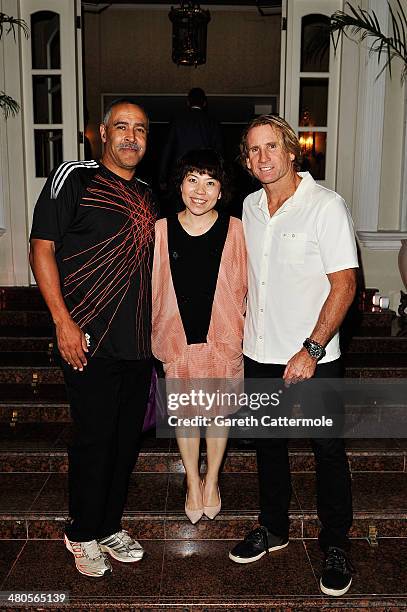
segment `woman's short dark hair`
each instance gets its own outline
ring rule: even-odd
[[[221,198],[219,202],[224,205],[230,201],[231,197],[230,177],[225,168],[225,163],[221,155],[212,149],[195,149],[187,152],[177,161],[172,178],[172,182],[175,193],[180,198],[180,189],[183,181],[187,175],[191,173],[206,174],[220,182],[221,188]]]

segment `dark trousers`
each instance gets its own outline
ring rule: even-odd
[[[319,537],[320,547],[325,551],[328,546],[336,546],[348,551],[350,543],[347,535],[353,521],[351,483],[350,473],[343,438],[320,438],[310,440],[316,461],[317,511],[322,527]],[[292,492],[287,440],[275,438],[271,439],[257,438],[256,445],[259,482],[260,506],[259,524],[266,526],[272,533],[288,539],[289,529],[289,506]],[[245,379],[256,378],[282,378],[285,365],[262,364],[245,357]],[[339,359],[332,362],[317,365],[315,378],[339,378],[343,376],[342,361]]]
[[[67,537],[73,541],[87,541],[111,535],[121,529],[121,519],[126,501],[130,477],[139,453],[142,429],[150,388],[152,369],[152,360],[119,360],[99,358],[90,358],[83,372],[75,371],[64,362],[62,365],[73,422],[73,439],[68,449],[69,463],[69,510],[72,521],[66,528]]]

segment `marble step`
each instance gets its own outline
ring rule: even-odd
[[[10,374],[10,380],[15,381],[4,384],[0,384],[0,391],[1,405],[6,407],[10,404],[16,403],[22,406],[38,406],[43,403],[53,404],[66,403],[66,391],[62,379],[55,383],[48,384],[43,381],[41,385],[37,384],[39,379],[36,379],[31,373],[31,378],[25,371],[25,379],[31,381],[25,384],[16,380]],[[2,369],[0,365],[0,376],[1,378]],[[34,374],[38,373],[35,370]]]
[[[48,354],[52,350],[53,340],[49,334],[45,334],[44,336],[12,336],[0,336],[0,353],[6,352],[25,353],[39,352]],[[0,335],[1,333],[1,327],[0,329]]]
[[[7,325],[0,325],[0,340],[3,344],[3,346],[9,345],[14,346],[18,346],[17,342],[21,341],[22,350],[26,350],[24,347],[32,345],[33,341],[39,340],[40,341],[46,339],[49,343],[52,339],[52,326],[45,324],[47,325],[37,326]],[[2,350],[16,350],[13,348],[7,349],[5,348]],[[37,349],[28,348],[27,350],[37,350]]]
[[[0,473],[40,473],[47,472],[66,473],[68,469],[68,462],[67,453],[61,450],[39,451],[29,450],[31,451],[0,451]],[[352,472],[406,472],[406,451],[356,451],[348,451],[348,456]],[[179,453],[151,452],[142,451],[134,471],[136,473],[156,473],[160,472],[185,473]],[[229,451],[223,467],[225,473],[248,472],[256,472],[256,458],[254,452],[250,455],[240,453],[236,451]],[[311,472],[315,471],[314,457],[311,451],[309,453],[291,451],[289,459],[292,473]],[[206,456],[202,455],[201,470],[206,470]]]
[[[389,353],[385,354],[373,353],[349,353],[344,355],[345,373],[345,377],[360,378],[407,378],[407,353]]]
[[[406,607],[407,575],[403,569],[407,564],[407,542],[405,538],[379,538],[377,547],[370,546],[366,540],[354,540],[352,544],[352,560],[356,570],[349,593],[336,599],[322,595],[318,585],[322,564],[322,556],[316,540],[293,540],[285,549],[264,557],[257,562],[242,566],[228,560],[228,552],[235,542],[225,538],[210,541],[193,539],[179,540],[162,539],[141,541],[146,553],[141,563],[126,564],[113,561],[113,574],[104,580],[91,580],[78,576],[71,556],[65,549],[61,541],[49,540],[5,540],[0,542],[0,557],[4,559],[0,576],[2,590],[49,591],[70,592],[70,604],[57,608],[77,612],[100,612],[104,610],[118,610],[170,612],[219,612],[223,611],[244,612],[323,612],[358,611],[399,612]],[[25,612],[36,609],[24,606]],[[44,563],[44,559],[52,559],[52,563]]]
[[[52,349],[53,339],[47,329],[42,330],[44,335],[31,336],[23,335],[28,333],[25,328],[11,328],[8,332],[10,336],[4,335],[1,327],[0,330],[0,353],[21,353],[25,352],[30,353],[36,352],[48,354]],[[342,349],[344,353],[356,353],[360,354],[373,353],[383,354],[392,353],[403,353],[407,352],[407,335],[405,336],[356,336]]]
[[[143,539],[207,540],[220,539],[238,539],[256,522],[258,511],[258,482],[256,473],[222,473],[220,480],[222,510],[213,522],[205,519],[193,527],[184,514],[185,491],[183,473],[137,473],[132,475],[124,518],[124,525]],[[55,473],[0,473],[0,539],[61,539],[68,511],[67,474]],[[378,537],[407,537],[407,473],[356,473],[352,474],[354,521],[351,532],[352,538],[366,538],[375,528]],[[292,475],[293,493],[290,508],[292,538],[316,538],[319,531],[316,509],[315,475],[310,473],[297,473]]]
[[[26,328],[31,336],[31,330],[37,328],[47,328],[49,334],[51,329],[51,318],[49,313],[45,310],[0,310],[0,333],[4,334],[4,329],[11,327]]]
[[[47,385],[64,385],[62,370],[54,363],[52,356],[33,353],[33,355],[23,354],[18,358],[18,363],[13,363],[13,359],[8,356],[13,354],[2,353],[1,357],[0,374],[0,385],[9,384],[24,386],[24,394],[26,385],[31,385],[39,388],[42,384]],[[2,389],[3,393],[7,393],[7,389]],[[9,397],[2,393],[2,397]]]
[[[391,310],[382,310],[382,309],[373,307],[370,311],[366,311],[366,310],[359,314],[357,323],[360,328],[365,330],[368,328],[376,330],[378,328],[386,329],[390,335],[391,331],[392,325],[396,317],[396,313]]]
[[[0,363],[2,368],[7,367],[13,367],[30,368],[33,370],[40,368],[47,368],[52,367],[59,370],[58,359],[53,353],[35,351],[31,352],[25,351],[21,352],[13,351],[8,352],[3,352],[0,357]]]
[[[67,472],[68,466],[66,447],[71,435],[71,426],[64,423],[0,423],[0,472],[57,472],[62,473]],[[346,444],[351,472],[407,472],[407,439],[347,439]],[[144,434],[142,450],[134,471],[140,473],[183,473],[184,471],[176,441],[155,437],[155,429]],[[255,447],[253,443],[230,439],[223,469],[227,473],[256,473]],[[313,472],[315,468],[314,459],[310,444],[307,439],[290,440],[289,453],[292,472]],[[202,452],[202,470],[206,469],[206,456],[203,443]]]
[[[46,305],[37,287],[0,287],[0,310],[46,310]]]
[[[22,385],[21,394],[21,399],[27,397],[27,387],[31,387],[38,393],[43,385],[63,385],[63,377],[62,372],[56,364],[52,355],[37,353],[23,353],[16,355],[12,353],[3,353],[0,358],[0,379],[1,397],[9,399],[18,398],[18,390],[10,390],[12,397],[3,385]],[[344,356],[345,370],[345,376],[355,378],[407,378],[407,353],[395,353],[383,355],[367,353],[351,353]]]
[[[70,423],[70,412],[66,397],[65,389],[63,385],[42,385],[38,387],[33,387],[26,385],[0,385],[0,424],[7,424],[7,426],[18,424],[39,424]],[[407,412],[407,402],[397,404],[393,403],[391,407],[395,409],[402,410]],[[1,399],[7,395],[8,399]]]
[[[0,424],[5,423],[66,423],[70,421],[70,417],[69,406],[66,400],[64,388],[60,384],[56,391],[61,391],[62,401],[56,401],[54,400],[46,401],[43,396],[41,400],[36,401],[36,396],[33,397],[33,391],[31,387],[27,390],[28,399],[33,401],[26,401],[0,400]],[[15,392],[20,391],[19,385],[7,385],[7,389],[13,387]],[[0,390],[4,392],[4,385]]]
[[[31,327],[48,326],[51,330],[51,318],[48,311],[44,306],[40,308],[37,301],[33,298],[32,302],[28,302],[25,308],[19,307],[9,307],[3,302],[3,307],[0,307],[0,327],[16,326],[25,327]],[[363,330],[363,335],[367,334],[367,330],[371,329],[370,335],[382,335],[384,329],[387,335],[391,335],[394,324],[397,318],[395,311],[378,309],[374,311],[368,311],[358,312],[357,318],[349,322],[346,328],[347,333],[353,332],[354,336],[358,329]],[[382,331],[378,332],[379,328]]]
[[[383,355],[383,354],[394,353],[407,353],[407,336],[403,337],[391,336],[380,337],[376,336],[354,336],[348,346],[343,349],[344,353],[358,354],[375,353]],[[1,338],[0,340],[0,347],[1,345]]]

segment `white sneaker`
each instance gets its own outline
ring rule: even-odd
[[[127,531],[122,530],[98,541],[101,550],[110,554],[115,559],[122,562],[135,562],[141,560],[144,554],[144,550],[139,543],[130,536]]]
[[[80,573],[84,575],[98,578],[112,572],[112,567],[109,561],[102,551],[97,541],[93,540],[85,542],[74,542],[69,540],[65,534],[64,539],[66,547],[74,555],[76,567]]]

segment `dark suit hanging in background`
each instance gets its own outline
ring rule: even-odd
[[[222,138],[219,123],[206,112],[207,102],[205,92],[200,88],[192,88],[188,94],[187,105],[188,108],[183,115],[176,118],[171,124],[167,141],[162,154],[160,169],[160,187],[165,190],[173,168],[177,160],[188,151],[194,149],[211,148],[222,154],[223,150]]]

